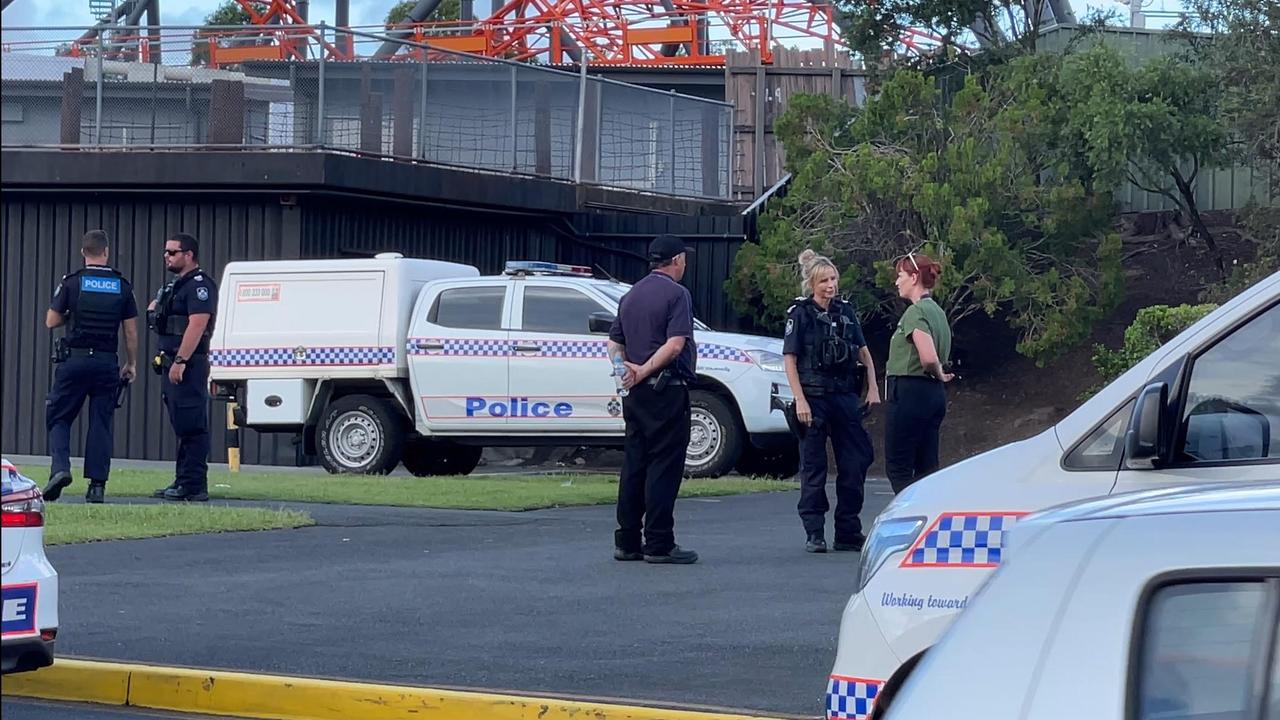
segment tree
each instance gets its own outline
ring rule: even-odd
[[[243,26],[251,24],[252,18],[246,9],[236,0],[225,0],[222,4],[205,17],[204,27],[196,31],[191,54],[191,65],[207,65],[210,59],[209,43],[214,41],[220,30],[212,29],[221,26]],[[267,8],[264,3],[254,3],[255,10],[260,13],[266,12]]]
[[[1222,94],[1216,76],[1204,66],[1176,56],[1159,56],[1139,65],[1102,42],[1084,52],[1068,56],[1064,62],[1060,87],[1066,118],[1060,147],[1073,154],[1082,154],[1099,184],[1116,188],[1127,181],[1144,190],[1168,197],[1191,222],[1193,228],[1214,254],[1221,275],[1226,276],[1224,261],[1197,205],[1194,185],[1201,170],[1230,166],[1234,158],[1229,130],[1220,118]]]
[[[1003,316],[1020,333],[1019,351],[1042,362],[1080,342],[1120,296],[1120,237],[1108,231],[1112,206],[1110,189],[1094,187],[1082,162],[1069,163],[1053,144],[1065,117],[1055,100],[1062,61],[1054,56],[1027,56],[991,73],[986,85],[969,75],[960,91],[944,101],[932,80],[914,70],[898,70],[860,110],[824,96],[796,96],[776,127],[794,178],[778,209],[762,218],[761,243],[742,248],[727,286],[737,310],[775,328],[798,289],[796,256],[806,246],[830,253],[843,269],[842,288],[862,309],[888,315],[895,302],[890,259],[916,249],[942,259],[945,273],[934,293],[956,322],[977,311]]]
[[[438,6],[428,15],[427,21],[458,21],[461,17],[460,0],[442,0]],[[418,4],[416,0],[402,0],[389,9],[384,19],[385,26],[389,29],[407,20],[412,9]]]

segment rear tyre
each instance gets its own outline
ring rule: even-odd
[[[478,464],[483,452],[483,447],[461,445],[446,441],[437,441],[419,437],[408,442],[405,447],[403,461],[407,470],[414,475],[420,477],[447,475],[465,475],[470,473]]]
[[[732,408],[720,395],[704,390],[692,390],[690,394],[691,414],[690,440],[686,455],[685,476],[698,478],[719,477],[731,471],[737,463],[741,454],[744,439],[742,429]]]
[[[405,441],[405,419],[396,407],[386,400],[366,395],[350,395],[339,398],[328,405],[321,418],[316,437],[321,464],[331,474],[359,474],[384,475],[390,472],[400,463]]]

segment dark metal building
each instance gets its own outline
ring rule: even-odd
[[[167,279],[160,252],[168,233],[189,231],[201,241],[201,265],[218,278],[226,263],[239,260],[362,256],[384,251],[470,263],[485,273],[499,272],[507,259],[537,259],[597,266],[621,280],[634,281],[648,270],[642,256],[649,238],[662,231],[679,234],[698,249],[685,283],[692,289],[698,316],[718,329],[744,329],[722,290],[747,227],[738,207],[539,179],[416,165],[327,153],[219,152],[97,153],[4,150],[0,165],[3,187],[0,219],[2,296],[0,339],[0,451],[15,454],[47,454],[43,404],[51,378],[50,356],[54,334],[44,328],[43,318],[57,279],[81,265],[77,243],[86,229],[105,228],[112,240],[112,263],[132,281],[141,309]],[[176,448],[159,395],[159,379],[144,366],[154,349],[154,338],[144,330],[140,344],[140,376],[116,417],[115,458],[171,459]],[[304,459],[289,435],[262,435],[246,430],[241,446],[244,463],[293,464]],[[224,434],[215,431],[213,461],[225,461]],[[215,429],[223,427],[224,406],[214,404]],[[81,454],[82,430],[76,425],[72,454]]]

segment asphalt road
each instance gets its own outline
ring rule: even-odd
[[[810,716],[819,715],[843,606],[855,587],[858,553],[805,554],[803,532],[795,512],[796,492],[678,501],[677,541],[703,555],[696,566],[663,566],[613,561],[611,554],[614,523],[612,506],[508,513],[292,504],[313,513],[319,526],[295,530],[166,538],[53,547],[48,552],[61,577],[59,652],[81,656],[376,681],[574,695],[738,708]],[[867,526],[891,496],[886,482],[870,480],[863,518]]]
[[[6,698],[0,704],[0,708],[6,720],[149,720],[165,719],[186,720],[204,720],[212,717],[204,715],[178,714],[134,708],[127,708],[89,704],[54,702]]]

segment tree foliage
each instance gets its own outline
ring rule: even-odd
[[[1063,64],[1056,56],[1027,56],[991,72],[985,85],[972,75],[950,99],[942,99],[933,81],[915,70],[898,70],[860,110],[823,96],[795,97],[776,127],[793,177],[788,193],[762,223],[761,243],[740,250],[728,288],[738,310],[774,327],[797,290],[796,256],[806,246],[830,253],[843,268],[842,287],[865,310],[889,314],[894,300],[890,259],[916,249],[941,259],[946,270],[934,293],[955,321],[977,311],[1003,316],[1020,334],[1019,351],[1041,362],[1079,342],[1119,297],[1120,239],[1110,231],[1112,189],[1095,184],[1085,159],[1062,152],[1057,144],[1069,117],[1057,99]]]
[[[1068,152],[1082,154],[1099,184],[1118,188],[1124,181],[1169,198],[1191,222],[1194,229],[1215,253],[1220,271],[1225,274],[1224,264],[1213,237],[1202,218],[1195,196],[1196,176],[1204,170],[1230,166],[1234,158],[1229,131],[1220,119],[1221,88],[1213,72],[1203,65],[1167,54],[1139,64],[1103,42],[1083,52],[1065,57],[1059,89],[1066,119],[1059,145]]]
[[[443,0],[428,16],[427,21],[455,21],[461,19],[461,11],[460,0]],[[417,4],[417,0],[403,0],[390,7],[384,19],[385,26],[389,28],[404,22],[408,19],[410,12]]]
[[[1115,379],[1188,327],[1216,308],[1216,304],[1188,305],[1173,306],[1161,305],[1151,306],[1140,309],[1135,319],[1125,331],[1122,346],[1116,351],[1101,345],[1096,345],[1092,360],[1099,373],[1102,386]]]
[[[205,17],[204,27],[196,31],[191,53],[190,65],[207,65],[210,59],[209,43],[214,41],[211,36],[216,36],[220,31],[214,28],[221,26],[238,26],[249,25],[252,19],[247,10],[237,0],[226,0]],[[267,10],[266,3],[254,2],[255,11],[264,14]]]

